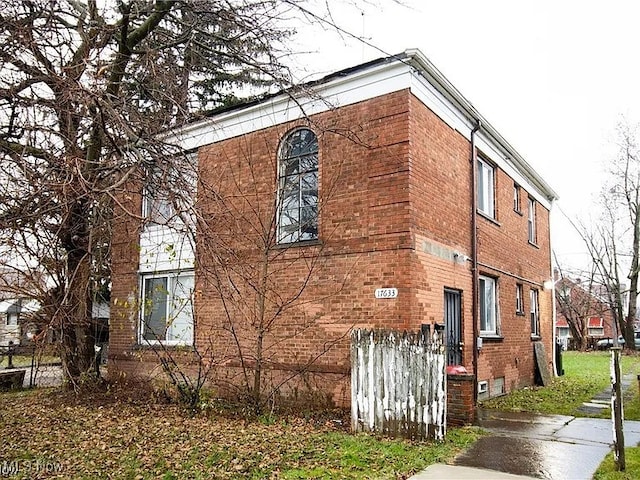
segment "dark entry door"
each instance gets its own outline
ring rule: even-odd
[[[462,346],[461,305],[461,292],[456,290],[449,289],[445,289],[444,294],[444,306],[445,334],[447,350],[447,365],[460,365],[462,362]]]

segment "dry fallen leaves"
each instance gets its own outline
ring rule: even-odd
[[[2,393],[3,419],[1,430],[4,443],[0,461],[15,461],[31,465],[36,462],[61,466],[59,472],[22,470],[17,478],[202,478],[243,478],[247,476],[276,478],[289,457],[294,464],[304,454],[304,444],[316,442],[323,433],[337,430],[333,422],[314,422],[296,418],[267,425],[257,421],[248,422],[227,416],[196,415],[188,416],[178,406],[141,401],[115,400],[110,393],[79,401],[71,394],[55,390]]]

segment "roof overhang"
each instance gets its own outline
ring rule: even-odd
[[[16,300],[6,300],[4,301],[0,301],[0,314],[11,313],[18,313],[20,310],[20,306],[18,301]]]
[[[418,49],[410,49],[401,54],[383,58],[331,74],[316,81],[268,97],[263,100],[217,113],[208,118],[177,128],[163,136],[163,140],[189,152],[202,146],[310,116],[393,92],[408,89],[443,121],[470,141],[472,129],[479,125],[476,140],[478,147],[490,160],[500,167],[548,209],[559,196],[505,139]]]

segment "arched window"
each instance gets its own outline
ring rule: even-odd
[[[283,139],[280,146],[278,158],[279,162],[278,221],[278,243],[290,243],[318,239],[318,144],[316,135],[306,127],[289,132]]]

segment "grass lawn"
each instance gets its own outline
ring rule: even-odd
[[[24,367],[31,367],[32,363],[32,356],[28,355],[15,355],[12,359],[13,366],[17,368]],[[60,363],[60,357],[49,355],[42,355],[44,356],[36,357],[35,361],[36,365],[48,364],[55,363]],[[8,364],[8,358],[5,354],[0,361],[0,368],[5,368]]]
[[[516,391],[504,396],[496,398],[483,402],[483,407],[514,411],[526,411],[540,413],[585,416],[576,410],[583,402],[591,400],[594,396],[610,387],[610,352],[578,352],[570,351],[563,353],[563,367],[565,372],[564,376],[555,378],[552,385],[545,387],[531,387]],[[625,418],[629,420],[640,420],[640,405],[637,393],[637,382],[634,380],[628,394],[636,392],[635,399],[628,397],[625,406]],[[640,373],[640,355],[623,355],[621,366],[622,373],[635,373]],[[602,415],[607,418],[611,417],[609,411],[605,410]]]
[[[563,357],[564,376],[556,378],[551,386],[527,388],[483,403],[484,407],[516,411],[527,411],[550,414],[581,415],[576,409],[585,401],[590,400],[594,395],[603,391],[610,387],[610,352],[564,352]],[[594,480],[631,480],[640,478],[640,447],[633,446],[625,449],[626,472],[615,472],[613,454],[609,454],[594,476]],[[626,420],[640,420],[640,400],[636,375],[640,373],[640,355],[622,355],[621,372],[634,374],[630,388],[624,393],[624,412]],[[608,408],[601,416],[610,419],[610,412]]]
[[[433,463],[447,461],[478,438],[480,434],[476,428],[451,429],[445,441],[440,443],[416,442],[350,434],[348,422],[339,412],[315,418],[284,417],[251,421],[214,411],[190,416],[175,405],[163,404],[126,391],[96,394],[80,402],[71,395],[57,390],[38,390],[0,393],[0,426],[3,442],[0,466],[10,473],[11,478],[118,478],[135,480],[149,478],[172,479],[246,478],[317,479],[390,479],[405,478]]]

